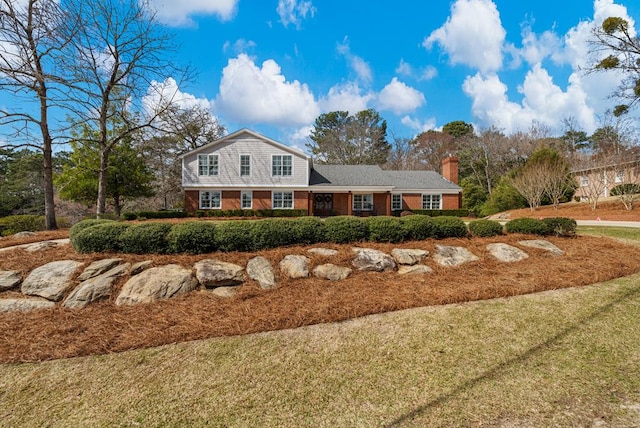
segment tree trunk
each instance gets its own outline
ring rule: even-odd
[[[107,175],[108,159],[109,153],[105,150],[100,150],[100,163],[98,179],[98,193],[96,213],[97,218],[104,214],[106,210],[107,182]]]

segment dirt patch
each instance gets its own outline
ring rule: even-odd
[[[509,264],[499,262],[486,251],[486,244],[502,242],[518,246],[517,241],[532,236],[511,235],[497,238],[487,238],[432,240],[399,244],[367,244],[367,246],[389,253],[394,248],[421,248],[433,254],[436,244],[464,246],[480,257],[479,261],[456,268],[439,267],[428,257],[427,262],[434,270],[433,274],[401,276],[396,273],[371,273],[355,271],[346,281],[333,282],[315,278],[293,280],[278,278],[278,289],[262,291],[254,281],[248,281],[236,297],[229,299],[220,298],[203,291],[193,292],[178,298],[159,303],[117,308],[113,302],[127,278],[121,278],[111,299],[79,310],[56,308],[24,313],[0,313],[0,363],[34,361],[108,353],[219,336],[237,335],[339,321],[371,314],[423,306],[436,305],[509,296],[590,284],[624,276],[640,271],[640,247],[624,245],[611,239],[594,237],[554,238],[548,239],[567,253],[561,256],[553,256],[543,250],[524,249],[531,257],[526,261]],[[131,262],[150,260],[157,266],[172,262],[189,268],[197,261],[208,258],[216,258],[243,265],[257,253],[216,253],[194,256],[183,255],[151,256],[112,254],[79,254],[67,245],[53,250],[31,253],[18,249],[3,253],[0,265],[1,270],[15,269],[26,272],[49,261],[71,259],[88,263],[105,257],[119,257]],[[350,245],[326,245],[339,251],[337,255],[327,258],[306,253],[307,247],[291,247],[259,252],[275,265],[287,254],[307,254],[313,267],[326,262],[349,267],[353,256]],[[16,296],[15,292],[0,293],[0,298]]]
[[[505,220],[523,217],[543,218],[550,217],[567,217],[579,220],[625,221],[640,221],[640,204],[636,202],[634,210],[626,210],[621,202],[615,198],[607,198],[598,202],[597,208],[593,210],[588,202],[572,202],[559,205],[557,211],[551,206],[543,206],[533,211],[529,208],[510,211],[493,216],[491,218],[506,217]]]

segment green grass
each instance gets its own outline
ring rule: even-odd
[[[415,309],[355,319],[347,322],[238,337],[213,339],[117,354],[30,364],[0,365],[0,426],[164,426],[295,427],[554,426],[640,426],[640,274],[599,285],[473,303]]]
[[[620,227],[594,226],[579,226],[576,231],[580,234],[599,236],[606,236],[627,241],[640,241],[640,228]]]

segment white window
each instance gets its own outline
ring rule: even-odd
[[[588,177],[583,175],[582,177],[581,175],[581,186],[584,187],[588,186],[589,182],[589,181]]]
[[[221,192],[207,191],[200,191],[200,209],[221,209]]]
[[[422,194],[422,209],[429,210],[437,210],[441,209],[441,195],[437,194]]]
[[[392,197],[391,204],[391,209],[394,211],[402,210],[402,194],[392,194],[391,197]]]
[[[615,183],[622,183],[624,180],[624,172],[622,171],[617,171],[615,175]]]
[[[252,191],[244,191],[242,192],[241,193],[241,209],[252,209]]]
[[[292,176],[292,155],[272,155],[272,176]]]
[[[293,192],[272,192],[272,209],[293,209]]]
[[[373,211],[373,194],[354,194],[353,197],[353,211]]]
[[[250,175],[250,171],[251,165],[250,155],[240,155],[240,175],[243,176],[248,176]]]
[[[213,176],[218,175],[219,166],[218,161],[218,155],[198,155],[198,172],[200,176]]]

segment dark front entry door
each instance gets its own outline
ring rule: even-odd
[[[318,193],[314,195],[314,213],[321,216],[324,215],[331,215],[333,208],[333,194],[329,193]]]

